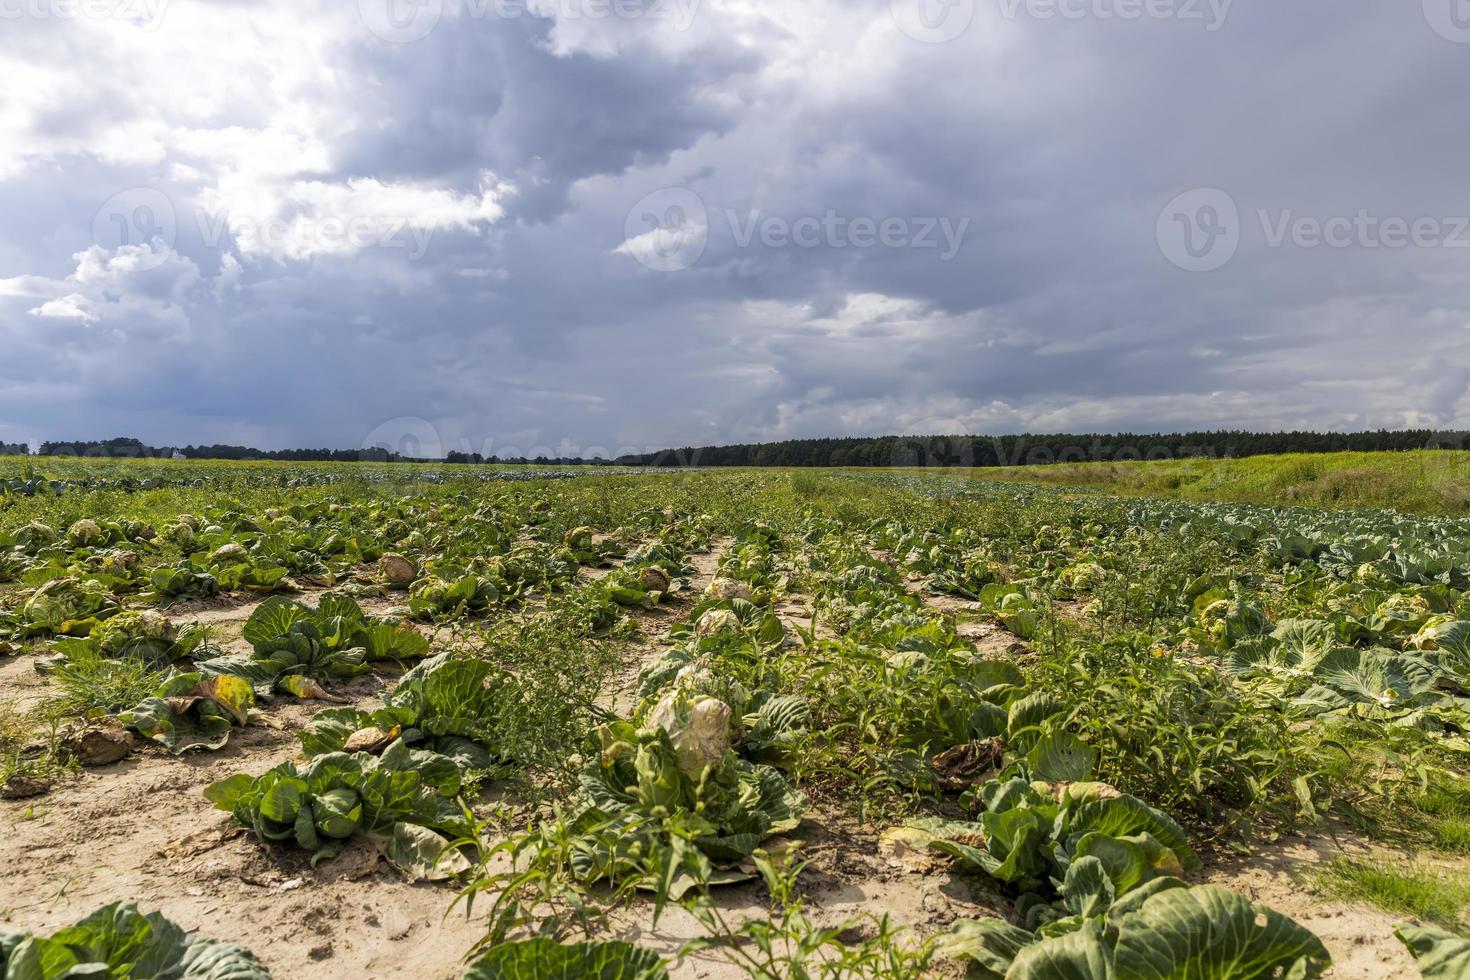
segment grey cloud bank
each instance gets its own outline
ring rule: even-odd
[[[135,435],[146,440],[355,447],[396,419],[423,420],[445,445],[637,447],[961,429],[969,432],[1470,426],[1470,273],[1463,168],[1470,132],[1455,121],[1470,66],[1451,9],[1434,1],[1359,9],[1321,0],[1284,4],[1142,0],[815,0],[803,4],[695,2],[426,2],[79,3],[68,17],[29,1],[0,8],[0,65],[31,83],[6,93],[0,130],[0,441]],[[106,87],[65,85],[80,70]]]

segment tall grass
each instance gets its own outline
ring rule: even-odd
[[[1470,880],[1424,864],[1390,864],[1337,857],[1318,876],[1318,882],[1331,893],[1343,899],[1365,902],[1395,914],[1408,915],[1451,929],[1465,929],[1470,908]]]
[[[968,471],[975,479],[1087,487],[1125,495],[1168,497],[1191,501],[1222,501],[1269,505],[1296,505],[1335,508],[1385,508],[1409,512],[1457,516],[1470,515],[1470,451],[1429,450],[1403,453],[1296,454],[1232,459],[1200,459],[1099,463],[1070,463],[1042,466],[987,468]]]

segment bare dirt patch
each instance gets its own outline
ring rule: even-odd
[[[1371,907],[1337,901],[1311,885],[1311,874],[1324,863],[1340,856],[1364,858],[1382,853],[1361,839],[1350,836],[1321,836],[1291,838],[1275,844],[1253,843],[1251,855],[1244,857],[1220,856],[1198,879],[1229,888],[1296,920],[1319,937],[1333,957],[1333,977],[1342,980],[1412,980],[1420,976],[1412,957],[1392,932],[1403,918]]]
[[[319,705],[286,703],[271,709],[271,724],[243,728],[221,752],[175,758],[150,746],[127,761],[65,780],[49,796],[22,804],[0,804],[0,818],[10,830],[0,841],[0,860],[8,906],[0,912],[7,929],[51,930],[75,921],[105,902],[129,900],[160,911],[184,927],[248,945],[279,979],[318,977],[328,968],[351,975],[457,977],[459,958],[483,932],[482,926],[447,914],[455,891],[442,885],[409,885],[384,866],[351,851],[313,870],[303,854],[258,843],[201,795],[207,784],[238,772],[262,772],[298,754],[294,733]]]
[[[860,942],[875,931],[870,918],[888,916],[894,926],[910,930],[911,945],[948,928],[956,919],[994,917],[1003,903],[976,879],[949,874],[937,861],[920,870],[890,859],[882,851],[876,831],[838,810],[818,806],[790,838],[766,842],[771,849],[785,848],[798,859],[811,862],[800,878],[807,916],[816,928],[836,928],[861,919],[846,941]],[[670,959],[684,943],[707,936],[702,924],[682,909],[667,911],[656,927],[651,927],[651,905],[641,902],[615,916],[618,937],[649,946]],[[712,894],[723,920],[732,927],[749,918],[762,919],[769,915],[769,899],[762,885],[752,882],[718,889]],[[746,976],[718,950],[706,950],[686,960],[672,975],[720,980]],[[964,971],[958,964],[937,963],[930,975],[959,977]]]
[[[36,657],[29,654],[22,654],[7,658],[0,658],[0,701],[8,702],[17,714],[26,714],[37,708],[48,695],[46,678],[35,670]]]
[[[125,761],[63,777],[47,796],[0,804],[0,822],[9,830],[0,840],[0,921],[5,929],[50,931],[78,920],[103,903],[126,900],[163,913],[186,928],[249,946],[278,978],[319,977],[326,968],[370,976],[458,977],[460,956],[483,934],[483,924],[466,922],[463,913],[447,916],[456,891],[445,885],[410,885],[369,852],[354,848],[314,869],[305,856],[288,848],[264,846],[206,800],[202,791],[211,783],[239,772],[260,773],[300,754],[295,732],[325,703],[279,698],[268,704],[218,752],[174,757],[147,740]],[[264,596],[177,605],[166,611],[175,623],[197,620],[211,626],[217,643],[239,646],[239,629]],[[46,698],[51,683],[35,672],[33,655],[0,661],[0,689],[16,704],[33,706]],[[397,665],[382,662],[371,673],[334,687],[333,693],[347,703],[371,708],[403,672]]]
[[[648,610],[631,610],[629,614],[639,626],[641,632],[650,636],[654,641],[632,646],[625,664],[608,679],[600,703],[614,713],[625,715],[637,708],[637,675],[646,665],[656,660],[668,650],[662,636],[671,625],[683,618],[712,580],[730,544],[730,539],[721,539],[712,543],[708,550],[692,556],[689,560],[695,571],[689,578],[689,589],[684,593],[670,598],[660,605]]]

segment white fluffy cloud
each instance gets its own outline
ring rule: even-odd
[[[29,308],[30,315],[45,319],[75,320],[88,325],[101,325],[120,336],[164,329],[184,331],[189,327],[187,308],[191,293],[202,279],[197,265],[160,241],[136,246],[122,246],[110,252],[95,245],[75,255],[76,269],[64,279],[53,280],[32,276],[0,280],[0,302],[6,297],[43,299],[39,305]]]
[[[423,258],[436,232],[463,231],[476,234],[504,216],[502,200],[512,189],[485,173],[478,193],[465,194],[421,184],[385,183],[373,178],[355,178],[339,183],[318,181],[256,182],[231,179],[200,194],[196,216],[207,240],[220,240],[226,230],[244,256],[302,260],[328,255],[353,255],[367,248],[398,250],[411,262]]]

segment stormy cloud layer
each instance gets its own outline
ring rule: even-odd
[[[0,0],[0,139],[0,441],[135,436],[151,442],[350,447],[370,443],[501,453],[546,448],[570,455],[809,436],[886,433],[1470,426],[1470,136],[1460,107],[1470,71],[1470,21],[1458,0],[1346,5],[1332,0],[404,0]]]

